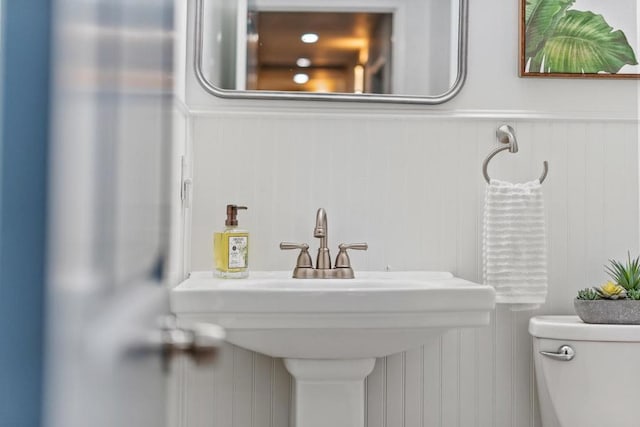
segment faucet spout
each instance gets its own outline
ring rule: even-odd
[[[324,208],[319,208],[317,212],[316,219],[316,224],[314,230],[314,237],[321,238],[326,238],[327,230],[327,221],[326,212]]]
[[[316,224],[314,230],[314,237],[320,238],[320,246],[318,250],[316,265],[317,269],[331,269],[331,259],[328,247],[328,242],[327,217],[325,209],[319,207],[316,217]]]

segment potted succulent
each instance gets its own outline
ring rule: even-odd
[[[577,314],[585,323],[612,324],[640,324],[640,256],[632,260],[629,253],[626,264],[610,259],[610,265],[605,267],[607,273],[612,280],[599,287],[588,288],[580,290],[574,302],[574,307]]]

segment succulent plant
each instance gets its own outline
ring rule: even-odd
[[[640,289],[640,256],[632,260],[628,251],[628,261],[624,264],[612,259],[609,260],[611,265],[604,267],[607,273],[615,283],[621,286],[627,291]]]
[[[590,288],[586,288],[578,291],[577,299],[582,300],[594,300],[601,299],[596,290]]]
[[[617,300],[618,299],[624,299],[627,297],[627,293],[624,287],[620,285],[616,284],[612,282],[608,282],[598,288],[597,286],[593,288],[600,298],[605,299]]]
[[[631,300],[640,300],[640,289],[632,289],[628,291],[627,292],[627,298]]]

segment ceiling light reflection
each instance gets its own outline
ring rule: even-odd
[[[307,74],[301,73],[297,73],[299,74],[295,74],[293,78],[293,81],[298,84],[304,84],[308,82],[309,81],[309,77]]]
[[[308,58],[301,57],[296,60],[296,65],[299,67],[303,68],[310,67],[311,65],[311,60]]]
[[[306,33],[301,36],[301,38],[302,42],[307,43],[315,43],[319,40],[319,36],[317,34],[313,33]]]

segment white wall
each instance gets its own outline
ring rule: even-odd
[[[502,154],[492,161],[491,175],[516,181],[538,177],[543,159],[549,161],[550,173],[544,185],[548,230],[550,285],[548,302],[538,313],[572,313],[571,300],[578,289],[603,281],[602,265],[610,258],[638,252],[637,82],[630,81],[526,79],[517,78],[517,2],[490,0],[470,3],[469,81],[460,95],[450,103],[435,107],[218,100],[204,93],[191,78],[190,59],[186,63],[185,98],[190,110],[188,131],[195,158],[191,269],[211,269],[211,235],[224,221],[224,204],[231,202],[247,204],[250,210],[239,220],[252,234],[250,261],[253,269],[292,269],[296,255],[276,249],[281,240],[306,241],[315,247],[311,232],[316,208],[327,208],[333,253],[338,242],[367,241],[371,250],[351,255],[356,270],[391,268],[447,270],[470,280],[481,280],[481,218],[484,183],[480,169],[483,158],[495,144],[494,129],[504,121],[515,126],[521,149],[519,154]],[[464,426],[493,427],[540,426],[532,380],[530,339],[526,328],[530,312],[513,313],[499,306],[488,328],[452,331],[436,342],[411,351],[379,360],[367,383],[367,426]],[[288,426],[290,380],[279,361],[231,346],[225,349],[217,370],[198,369],[181,360],[174,382],[175,425],[193,427]]]

